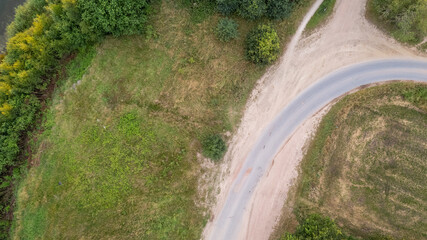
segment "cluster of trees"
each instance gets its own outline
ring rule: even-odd
[[[392,33],[395,38],[403,42],[414,43],[422,41],[427,35],[427,23],[426,19],[427,15],[427,4],[425,0],[372,0],[373,10],[379,19],[386,22],[392,29]]]
[[[18,164],[16,158],[20,152],[20,142],[27,131],[34,122],[40,109],[40,93],[45,89],[53,75],[57,71],[60,60],[69,54],[98,41],[105,35],[110,34],[115,36],[132,34],[136,34],[144,31],[149,5],[149,0],[28,0],[25,4],[17,8],[14,20],[7,29],[8,39],[6,55],[1,55],[0,64],[0,176],[5,176],[6,170]],[[0,210],[3,215],[8,208],[2,204]]]
[[[229,15],[237,12],[241,17],[253,20],[263,17],[267,17],[271,19],[282,19],[288,17],[291,13],[294,6],[299,1],[295,0],[217,0],[217,8],[219,12],[225,15]]]
[[[265,17],[274,20],[282,19],[287,17],[291,14],[293,9],[299,2],[299,0],[217,0],[217,8],[220,13],[224,15],[230,15],[236,13],[242,17],[250,20],[254,20]],[[258,64],[267,64],[272,62],[277,59],[280,49],[278,35],[273,27],[269,25],[259,25],[248,34],[246,38],[246,57],[252,62]],[[227,18],[224,18],[219,21],[216,32],[219,39],[224,42],[230,41],[238,36],[237,24],[231,19]]]

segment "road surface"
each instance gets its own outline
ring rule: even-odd
[[[215,219],[213,223],[213,229],[209,234],[208,239],[215,240],[229,240],[236,239],[242,224],[242,218],[245,212],[249,208],[248,203],[259,181],[263,176],[280,148],[292,134],[299,125],[334,99],[350,91],[363,85],[392,80],[410,80],[427,82],[427,61],[402,59],[387,59],[367,62],[346,67],[332,73],[316,82],[301,93],[283,109],[273,122],[268,125],[252,149],[238,175],[234,181],[227,195],[227,199],[220,213]]]

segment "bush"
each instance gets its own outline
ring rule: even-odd
[[[267,0],[267,8],[266,15],[271,19],[282,19],[288,17],[291,13],[293,8],[293,4],[294,2],[290,0]]]
[[[238,0],[217,0],[217,9],[221,14],[225,15],[229,15],[234,13],[237,9],[239,5],[239,4]]]
[[[312,214],[302,221],[304,222],[298,226],[295,234],[291,234],[287,233],[280,239],[283,240],[311,239],[314,240],[350,240],[355,238],[345,235],[336,225],[334,221],[329,218],[321,216],[317,214]]]
[[[238,9],[238,14],[244,18],[254,20],[263,16],[266,12],[267,7],[264,1],[265,0],[240,0],[240,5]]]
[[[202,142],[203,154],[204,156],[216,161],[222,158],[226,150],[226,145],[224,141],[221,136],[217,134],[218,135],[210,135],[204,138]]]
[[[275,30],[271,26],[265,25],[260,25],[257,27],[248,34],[246,41],[246,54],[248,59],[253,62],[259,64],[265,64],[270,63],[276,60],[280,51],[279,39],[277,34]]]
[[[227,42],[238,37],[238,24],[233,20],[228,18],[224,18],[219,20],[216,30],[216,34],[219,40],[223,42]]]
[[[88,27],[90,31],[101,34],[112,34],[115,36],[137,34],[142,32],[147,19],[147,10],[149,1],[147,0],[78,0],[78,6],[82,13],[82,18],[84,25]]]

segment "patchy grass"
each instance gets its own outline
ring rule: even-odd
[[[313,30],[317,27],[324,23],[327,19],[332,13],[335,5],[336,0],[324,0],[310,20],[307,24],[306,29],[307,31]]]
[[[238,18],[240,37],[230,43],[224,44],[215,38],[215,27],[220,16],[214,15],[212,9],[199,8],[195,5],[189,9],[186,2],[166,0],[156,2],[147,35],[116,38],[108,38],[95,49],[84,51],[69,65],[67,72],[68,78],[61,82],[45,115],[44,131],[34,144],[34,159],[40,165],[30,169],[17,190],[17,200],[12,235],[13,239],[78,239],[83,237],[90,239],[198,239],[208,217],[202,203],[206,200],[197,191],[198,177],[203,170],[195,155],[201,151],[200,139],[206,134],[233,131],[239,122],[244,105],[257,79],[263,74],[265,67],[251,64],[244,59],[244,35],[257,24]],[[295,30],[311,2],[298,8],[288,20],[273,23],[278,30],[283,47]]]
[[[417,49],[423,52],[427,52],[427,42],[425,42],[423,43],[418,45]]]
[[[424,22],[425,17],[427,13],[426,2],[422,0],[418,1],[414,0],[401,0],[397,1],[381,0],[368,0],[366,4],[366,18],[375,25],[379,27],[379,29],[390,35],[400,42],[415,46],[422,42],[427,37],[427,33]],[[419,47],[419,51],[425,51],[421,44]]]
[[[427,237],[427,194],[427,182],[426,178],[427,166],[425,159],[427,151],[427,84],[393,83],[362,90],[345,97],[332,107],[322,120],[316,133],[301,164],[301,170],[294,194],[294,212],[299,220],[311,213],[320,213],[332,218],[349,233],[355,236],[366,238],[376,235],[387,235],[399,239],[423,239]],[[280,229],[284,232],[291,229]]]

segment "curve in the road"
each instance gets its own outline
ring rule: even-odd
[[[235,240],[241,227],[244,212],[249,210],[248,203],[253,194],[254,189],[284,142],[288,139],[298,126],[315,113],[336,98],[350,91],[363,85],[392,80],[410,80],[427,82],[427,61],[423,61],[399,59],[391,60],[379,60],[358,64],[343,68],[325,77],[309,87],[301,93],[288,105],[281,112],[272,123],[268,125],[252,149],[238,175],[232,184],[221,212],[214,220],[213,229],[208,238],[212,240]]]

